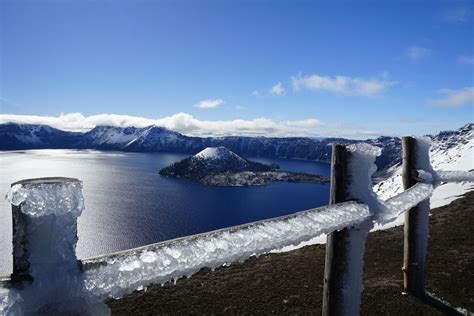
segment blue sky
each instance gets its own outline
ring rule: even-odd
[[[0,121],[46,123],[63,129],[80,130],[99,124],[132,125],[160,124],[187,134],[204,135],[210,134],[305,135],[337,135],[349,137],[435,133],[441,130],[452,129],[474,120],[474,5],[467,1],[212,1],[20,1],[1,0],[1,10]]]

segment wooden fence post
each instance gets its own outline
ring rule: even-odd
[[[323,301],[322,312],[322,316],[335,315],[344,315],[344,308],[343,288],[349,267],[348,265],[350,229],[345,227],[343,230],[333,232],[327,236],[324,279]],[[331,168],[330,205],[348,201],[349,197],[348,187],[350,182],[348,166],[351,154],[344,145],[333,145],[332,151]]]
[[[425,286],[424,282],[425,276],[425,263],[426,241],[427,236],[422,236],[427,233],[427,227],[423,227],[427,221],[428,212],[424,208],[426,203],[422,202],[405,213],[404,238],[404,259],[403,263],[404,287],[404,292],[410,294],[421,297],[425,294]],[[419,182],[418,172],[416,167],[417,163],[417,152],[416,139],[412,137],[402,137],[402,144],[403,155],[402,166],[402,176],[403,186],[405,190],[410,188]]]

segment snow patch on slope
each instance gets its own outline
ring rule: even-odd
[[[198,153],[194,156],[194,158],[207,160],[225,160],[230,158],[244,161],[244,159],[239,156],[228,149],[224,147],[207,147],[207,148]]]
[[[127,128],[123,128],[104,126],[99,126],[87,133],[94,145],[107,145],[126,144],[136,139],[139,135],[139,130],[133,127]]]

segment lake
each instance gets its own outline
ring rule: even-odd
[[[85,209],[78,221],[78,237],[77,253],[80,259],[144,245],[174,238],[287,214],[328,204],[329,196],[329,186],[320,184],[286,183],[282,182],[260,187],[211,187],[185,180],[164,177],[157,174],[160,169],[186,157],[188,155],[165,153],[137,153],[107,152],[84,150],[27,150],[29,151],[0,152],[0,193],[2,197],[0,216],[0,275],[10,275],[12,262],[11,255],[12,230],[11,207],[3,198],[13,182],[28,178],[60,176],[77,178],[83,181],[83,193],[85,200]],[[283,170],[304,172],[325,175],[330,175],[330,164],[307,161],[278,159],[256,158],[248,157],[253,160],[266,163],[278,163]]]

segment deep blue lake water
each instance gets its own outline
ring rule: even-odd
[[[183,158],[187,155],[162,153],[131,153],[67,150],[30,150],[13,152],[0,152],[0,194],[2,198],[0,213],[0,275],[8,275],[11,271],[11,207],[3,198],[13,182],[28,178],[59,176],[74,177],[83,181],[83,192],[86,207],[78,222],[78,231],[79,239],[77,251],[79,257],[84,258],[110,252],[117,251],[174,238],[287,214],[327,204],[329,197],[329,186],[317,184],[287,183],[282,182],[260,187],[211,187],[189,181],[163,177],[157,173],[160,169]],[[248,157],[254,160],[266,163],[278,163],[283,170],[329,175],[330,171],[329,164],[305,161]]]

